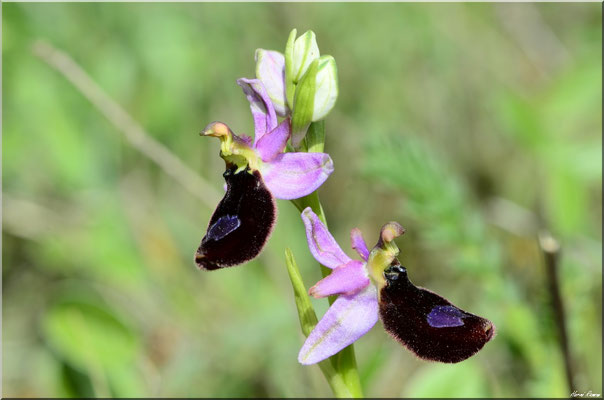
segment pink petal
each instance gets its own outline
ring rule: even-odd
[[[329,268],[334,269],[341,265],[346,264],[352,260],[343,252],[331,234],[309,206],[301,214],[306,230],[307,240],[311,253],[318,262]]]
[[[360,290],[369,285],[370,281],[365,270],[364,263],[356,260],[352,260],[346,264],[339,266],[332,271],[330,275],[321,280],[309,290],[309,294],[316,298],[326,297],[330,295],[339,294],[352,295],[356,293]]]
[[[289,111],[286,103],[285,86],[285,60],[284,55],[276,51],[257,49],[255,55],[257,63],[256,68],[256,77],[261,80],[272,102],[277,114],[283,117],[287,115]]]
[[[257,142],[256,148],[263,161],[269,161],[283,151],[290,136],[290,121],[288,117],[280,123],[275,129],[261,137]]]
[[[300,351],[298,361],[304,365],[310,365],[321,361],[337,353],[344,348],[357,340],[365,334],[374,326],[378,319],[378,305],[376,288],[372,285],[368,285],[365,289],[353,296],[340,296],[332,305],[308,337]]]
[[[255,144],[265,134],[273,130],[277,125],[277,117],[271,101],[262,83],[259,79],[251,79],[241,78],[237,80],[238,85],[242,88],[250,104],[250,108],[254,118],[255,134]]]
[[[334,171],[333,162],[327,153],[283,153],[277,155],[274,159],[269,162],[265,162],[260,168],[265,184],[276,198],[289,200],[299,198],[309,194],[316,190],[328,177]]]
[[[363,238],[362,233],[359,228],[355,228],[351,230],[351,246],[366,262],[369,256],[369,251],[365,242]]]

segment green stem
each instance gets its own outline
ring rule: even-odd
[[[350,393],[351,397],[363,397],[361,384],[356,363],[356,359],[353,345],[352,344],[330,358],[331,365],[335,370],[336,374],[341,376],[347,388]],[[325,225],[327,228],[327,221],[317,192],[316,191],[300,199],[292,200],[292,202],[298,209],[301,213],[306,207],[310,207],[313,211]],[[324,122],[320,121],[311,124],[308,132],[307,139],[309,152],[322,152],[324,147]],[[330,274],[331,270],[320,264],[323,278]],[[335,300],[335,295],[328,298],[330,306]],[[326,374],[321,365],[320,366],[325,376],[329,380],[330,375]],[[339,395],[334,391],[337,397]]]
[[[336,398],[341,398],[362,397],[362,395],[354,395],[347,384],[345,380],[345,375],[337,371],[333,366],[330,360],[324,360],[318,364]]]

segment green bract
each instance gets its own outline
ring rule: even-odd
[[[294,104],[292,116],[292,136],[291,140],[294,148],[298,148],[307,131],[308,127],[312,121],[316,89],[316,80],[318,69],[319,60],[315,60],[310,67],[297,86],[295,91]]]
[[[334,106],[338,95],[337,70],[335,60],[332,56],[326,55],[321,57],[317,60],[318,64],[315,79],[315,88],[313,112],[312,117],[312,121],[315,122],[324,118],[331,110]]]
[[[297,39],[294,41],[293,57],[292,61],[293,63],[292,78],[294,83],[298,83],[309,67],[312,62],[320,56],[319,50],[314,32],[309,30]]]
[[[292,144],[296,149],[304,137],[311,122],[315,122],[323,119],[331,110],[334,106],[338,95],[337,74],[337,70],[334,58],[328,54],[313,61],[304,75],[295,88],[294,104],[292,118]]]

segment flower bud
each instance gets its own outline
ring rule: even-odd
[[[304,75],[295,88],[295,94],[292,121],[292,144],[296,149],[304,137],[311,122],[315,122],[321,120],[330,112],[334,105],[338,95],[337,74],[337,70],[334,58],[327,55],[313,61]]]
[[[338,95],[337,70],[335,59],[331,56],[327,55],[319,58],[315,82],[314,104],[312,118],[313,122],[323,119],[331,110],[334,106]]]
[[[256,77],[261,81],[264,86],[277,114],[282,117],[289,115],[289,109],[286,102],[285,87],[285,60],[284,55],[276,51],[272,51],[261,49],[257,49],[255,55],[256,63]]]
[[[293,105],[295,87],[305,74],[313,61],[319,58],[319,50],[314,32],[308,31],[296,39],[297,30],[293,29],[290,34],[286,45],[285,54],[286,90],[288,102],[291,108]]]
[[[319,58],[319,50],[314,32],[309,30],[295,40],[293,55],[293,71],[292,79],[295,84],[297,84],[308,69],[310,65],[315,59]]]

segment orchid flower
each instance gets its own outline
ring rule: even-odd
[[[333,270],[330,275],[321,280],[309,290],[309,294],[317,298],[333,295],[339,295],[308,337],[300,351],[298,359],[301,364],[307,365],[319,362],[337,353],[363,336],[381,319],[387,332],[419,357],[428,360],[452,363],[464,360],[477,352],[494,336],[494,325],[488,320],[461,310],[442,297],[426,289],[416,287],[408,278],[406,269],[402,267],[396,257],[400,252],[393,240],[404,233],[404,229],[397,222],[389,222],[382,227],[379,240],[370,252],[359,229],[355,228],[351,233],[352,248],[358,253],[363,261],[353,260],[344,253],[325,226],[310,208],[306,208],[302,213],[309,248],[316,261]]]
[[[283,153],[291,131],[289,117],[278,123],[274,106],[260,80],[240,78],[237,82],[242,88],[249,102],[254,121],[255,134],[253,139],[244,135],[238,136],[223,122],[213,122],[202,131],[200,135],[217,137],[221,140],[220,153],[226,164],[226,171],[224,175],[227,187],[225,195],[210,220],[207,231],[196,253],[195,260],[199,267],[209,270],[237,265],[250,260],[259,254],[271,233],[276,217],[276,208],[274,199],[296,199],[312,193],[324,182],[333,171],[333,162],[327,153]]]

